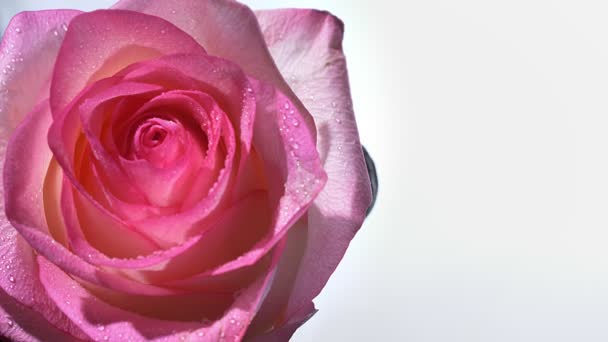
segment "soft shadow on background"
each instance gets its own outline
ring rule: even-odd
[[[312,7],[330,10],[346,23],[345,45],[358,124],[363,141],[376,163],[381,186],[377,204],[323,293],[315,301],[320,311],[295,334],[294,341],[395,341],[421,342],[608,341],[608,127],[608,20],[608,3],[597,1],[527,1],[375,0],[248,0],[253,8]],[[114,1],[1,1],[2,24],[19,9],[69,7],[87,9],[109,6]]]

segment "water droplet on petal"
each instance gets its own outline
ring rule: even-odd
[[[299,145],[297,142],[295,142],[290,146],[295,150],[299,149],[300,146]]]
[[[166,32],[165,28],[164,30],[163,28],[161,31],[161,34],[165,34]]]
[[[67,31],[68,29],[68,25],[65,23],[64,22],[61,26],[61,28],[64,30],[62,31]]]
[[[14,322],[9,318],[7,318],[7,325],[12,328],[14,324]]]
[[[100,331],[104,331],[105,330],[105,326],[101,325],[96,328]]]
[[[60,33],[56,30],[53,30],[52,32],[54,36],[58,36],[59,34]]]
[[[22,33],[22,29],[21,28],[17,28],[16,27],[15,32],[18,34]]]
[[[284,106],[284,110],[285,108],[286,110],[290,108],[290,104],[287,102],[285,102],[283,108]]]
[[[342,122],[342,120],[338,118],[335,118],[336,123],[341,124]]]
[[[298,127],[300,124],[300,122],[296,119],[295,118],[292,122],[293,126]]]
[[[12,276],[9,277],[9,282],[14,283],[16,282],[16,279]]]
[[[104,336],[103,339],[105,341],[109,341],[109,336]]]

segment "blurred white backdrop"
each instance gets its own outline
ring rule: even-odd
[[[294,341],[396,341],[419,342],[608,341],[608,48],[608,3],[601,1],[527,1],[375,0],[248,0],[252,8],[311,7],[332,11],[346,23],[345,43],[355,107],[362,140],[374,158],[379,172],[380,192],[376,207],[322,294],[315,301],[320,311],[295,334]],[[0,12],[3,25],[18,10],[65,7],[87,9],[108,7],[114,1],[38,0],[2,1]]]

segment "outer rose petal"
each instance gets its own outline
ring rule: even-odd
[[[0,144],[0,166],[7,170],[2,189],[7,214],[18,218],[22,213],[14,213],[14,206],[9,206],[8,198],[17,197],[13,201],[20,201],[23,205],[28,207],[34,222],[44,222],[44,214],[41,209],[42,196],[41,191],[44,174],[50,156],[50,152],[45,144],[36,144],[36,139],[44,141],[44,136],[50,120],[50,110],[47,102],[38,106],[35,110],[31,112],[16,130],[13,137],[21,138],[32,143],[14,146],[9,150],[5,161],[5,143]],[[59,311],[53,302],[49,300],[36,274],[36,266],[32,249],[18,234],[8,221],[3,205],[0,212],[0,233],[3,237],[0,241],[1,268],[7,272],[0,280],[0,286],[6,294],[35,311],[25,311],[20,318],[28,320],[26,312],[32,313],[32,320],[41,320],[32,312],[36,311],[59,329],[67,331],[76,336],[82,336],[81,332]],[[11,333],[6,325],[0,325],[0,332]],[[5,306],[6,301],[0,300],[6,310],[10,310],[13,306]],[[16,178],[11,177],[17,173],[23,177]],[[40,201],[31,201],[37,197]]]
[[[260,304],[273,277],[273,270],[283,247],[280,243],[274,253],[275,257],[268,271],[259,276],[257,280],[240,294],[232,305],[221,318],[212,322],[179,322],[153,319],[117,308],[95,298],[75,281],[54,265],[42,257],[37,258],[40,268],[40,277],[49,295],[72,321],[76,322],[87,335],[96,340],[137,341],[147,340],[168,342],[173,341],[214,341],[227,340],[236,341],[242,338],[246,329]]]
[[[297,267],[297,275],[275,282],[266,302],[278,304],[276,299],[291,291],[284,314],[286,320],[316,297],[324,286],[342,258],[350,241],[362,224],[367,209],[371,202],[371,190],[353,113],[345,60],[342,50],[343,24],[329,13],[312,10],[273,10],[256,12],[258,19],[271,53],[281,72],[289,81],[290,85],[313,115],[316,123],[318,136],[317,145],[324,168],[328,175],[328,183],[308,211],[308,228],[306,241],[299,239],[303,253],[301,259],[282,260],[281,265],[287,269]],[[260,321],[271,322],[272,317],[259,317]],[[290,234],[299,234],[293,229]]]
[[[113,8],[131,10],[153,15],[166,19],[192,36],[207,50],[209,54],[221,57],[236,63],[250,76],[273,85],[289,97],[303,114],[304,123],[314,132],[314,124],[312,118],[287,84],[273,61],[265,43],[254,13],[246,6],[234,1],[222,0],[120,0]]]
[[[14,298],[6,294],[4,291],[0,290],[0,301],[3,305],[0,308],[0,317],[2,317],[2,321],[0,321],[0,340],[5,341],[3,337],[10,339],[10,341],[29,342],[35,342],[47,340],[56,341],[74,341],[75,337],[64,332],[51,324],[36,312],[23,305],[19,304]]]
[[[205,53],[204,49],[188,35],[170,23],[160,18],[130,11],[106,10],[102,10],[78,15],[71,23],[58,56],[54,71],[51,93],[51,108],[55,117],[87,84],[112,75],[133,63],[158,57],[166,54],[185,53]]]
[[[50,11],[23,12],[16,15],[11,21],[5,31],[0,48],[0,93],[0,126],[6,129],[8,133],[13,130],[26,114],[30,112],[36,104],[49,96],[49,82],[58,52],[69,23],[73,17],[83,12],[70,10],[48,10]]]

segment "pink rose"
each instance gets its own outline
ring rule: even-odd
[[[60,10],[21,13],[11,20],[0,47],[0,98],[4,207],[1,219],[0,333],[16,341],[116,340],[207,341],[229,340],[284,341],[316,311],[311,300],[321,291],[363,221],[371,200],[370,185],[351,105],[345,61],[341,48],[343,24],[329,13],[312,10],[279,10],[254,12],[237,2],[226,0],[122,0],[111,9],[88,13]]]

